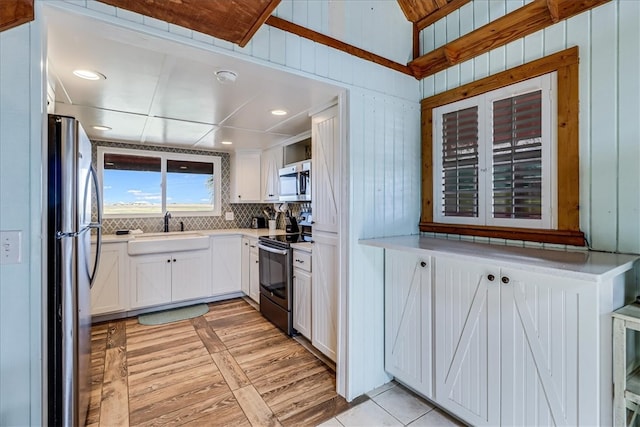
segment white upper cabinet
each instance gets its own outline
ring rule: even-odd
[[[282,146],[279,146],[263,151],[261,166],[262,166],[261,193],[263,202],[271,202],[278,201],[280,192],[279,185],[279,170],[283,165],[283,150]]]
[[[313,161],[312,172],[312,206],[314,223],[313,228],[314,232],[321,231],[337,233],[339,229],[339,205],[340,159],[339,154],[340,138],[338,110],[337,105],[316,114],[312,118],[312,157]]]
[[[261,151],[250,150],[252,151],[239,151],[231,154],[230,158],[231,162],[231,182],[230,184],[231,194],[230,203],[256,203],[261,201]]]

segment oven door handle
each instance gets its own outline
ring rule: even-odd
[[[277,254],[282,255],[287,255],[289,251],[287,249],[283,250],[277,249],[262,245],[263,244],[258,244],[258,248],[264,250],[268,252]]]

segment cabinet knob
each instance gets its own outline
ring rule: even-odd
[[[170,263],[172,261],[169,259],[168,258],[167,263]]]
[[[487,278],[489,281],[493,281],[495,280],[495,276],[493,274],[489,274],[487,277]]]
[[[420,265],[422,266],[420,267],[426,267],[427,265],[428,264],[424,261],[421,261]]]
[[[508,277],[504,276],[501,279],[502,283],[504,284],[508,284],[510,281],[510,279]]]
[[[173,262],[176,262],[176,259],[173,259]]]

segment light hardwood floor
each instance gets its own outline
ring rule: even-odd
[[[335,392],[335,374],[301,345],[280,331],[244,300],[236,299],[210,304],[210,312],[194,319],[156,326],[142,326],[133,318],[95,325],[92,329],[92,390],[90,411],[87,425],[99,427],[112,426],[192,425],[227,426],[292,426],[315,425],[331,418],[352,406]]]

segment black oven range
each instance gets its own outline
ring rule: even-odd
[[[310,236],[296,233],[292,234],[261,236],[258,243],[259,253],[260,311],[264,316],[288,335],[293,335],[292,316],[293,295],[292,284],[293,267],[291,243],[311,241]]]

